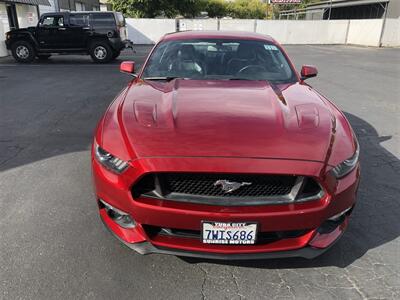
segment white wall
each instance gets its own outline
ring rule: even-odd
[[[216,19],[180,19],[179,22],[179,29],[180,31],[191,30],[218,30],[218,20]]]
[[[240,20],[236,19],[232,20],[227,20],[221,19],[219,22],[219,30],[234,31],[247,31],[270,35],[282,44],[349,44],[369,46],[379,46],[382,30],[383,19],[349,20]],[[176,23],[174,19],[135,19],[127,18],[128,36],[135,44],[153,44],[159,40],[164,34],[176,31]],[[218,30],[218,20],[214,19],[180,19],[179,24],[180,30]],[[383,36],[383,45],[394,46],[398,46],[400,19],[388,19]]]
[[[20,4],[16,4],[16,8],[19,27],[20,28],[24,28],[28,27],[35,26],[37,25],[38,19],[37,7],[32,5]]]
[[[2,23],[0,23],[0,57],[3,57],[8,55],[8,52],[6,48],[5,42],[4,42],[5,40],[4,35],[5,37],[5,32],[4,27]]]
[[[387,19],[385,24],[384,31],[382,38],[382,46],[395,47],[400,47],[400,18],[396,18],[398,19]]]
[[[256,30],[259,33],[270,35],[282,44],[345,44],[348,25],[349,20],[336,20],[332,21],[322,20],[313,20],[315,21],[307,20],[303,21],[289,20],[258,20]]]
[[[167,33],[176,32],[176,24],[175,19],[139,19],[127,18],[126,21],[128,33],[128,38],[135,44],[153,44],[157,42],[161,37]]]
[[[220,30],[229,31],[247,31],[254,32],[255,24],[256,20],[238,19],[230,19],[224,20],[226,19],[221,19],[220,22]]]
[[[382,30],[383,19],[367,19],[365,20],[350,20],[350,24],[348,33],[347,44],[361,45],[368,46],[379,46],[379,43]]]
[[[8,54],[4,41],[5,41],[5,33],[9,31],[9,28],[8,19],[6,7],[4,3],[0,3],[0,57],[7,56]]]

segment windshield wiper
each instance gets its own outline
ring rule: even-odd
[[[176,76],[159,76],[157,77],[146,77],[142,79],[147,80],[152,80],[167,81],[171,81],[175,79],[182,79],[184,80],[188,78],[184,78]]]

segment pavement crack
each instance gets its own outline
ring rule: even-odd
[[[293,292],[291,287],[284,278],[278,268],[276,271],[280,280],[279,287],[280,288],[282,288],[284,286],[288,291],[292,298],[294,299],[296,298]],[[280,295],[277,295],[273,298],[276,298]]]
[[[201,295],[203,300],[205,300],[206,299],[205,290],[204,291],[206,282],[207,281],[208,273],[205,268],[204,269],[201,265],[197,265],[199,269],[200,269],[203,274],[203,281],[201,287]]]
[[[235,272],[235,268],[234,267],[230,270],[232,270],[231,273],[232,278],[236,288],[236,293],[239,297],[239,299],[245,299],[245,296],[240,293],[240,289],[237,278],[235,275],[234,270]]]
[[[368,299],[368,298],[357,284],[353,279],[349,276],[348,271],[346,268],[344,273],[343,273],[345,278],[350,282],[352,286],[357,292],[361,297],[363,300]]]

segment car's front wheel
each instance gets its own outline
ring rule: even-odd
[[[89,53],[93,61],[97,63],[105,63],[110,61],[113,57],[113,52],[110,46],[105,42],[95,42],[91,44],[89,51]]]
[[[13,56],[16,61],[23,63],[28,63],[32,62],[35,58],[36,55],[35,50],[31,43],[30,43],[26,41],[18,41],[14,43],[13,43],[11,47],[11,51]]]

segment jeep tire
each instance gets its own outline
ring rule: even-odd
[[[94,42],[90,44],[89,49],[89,53],[93,61],[97,63],[106,63],[112,60],[113,58],[113,51],[112,49],[107,42],[101,41],[97,41],[99,42]]]
[[[33,61],[35,59],[36,55],[35,50],[31,43],[30,43],[26,41],[15,41],[11,46],[11,51],[14,58],[17,62],[24,63],[29,63]]]

